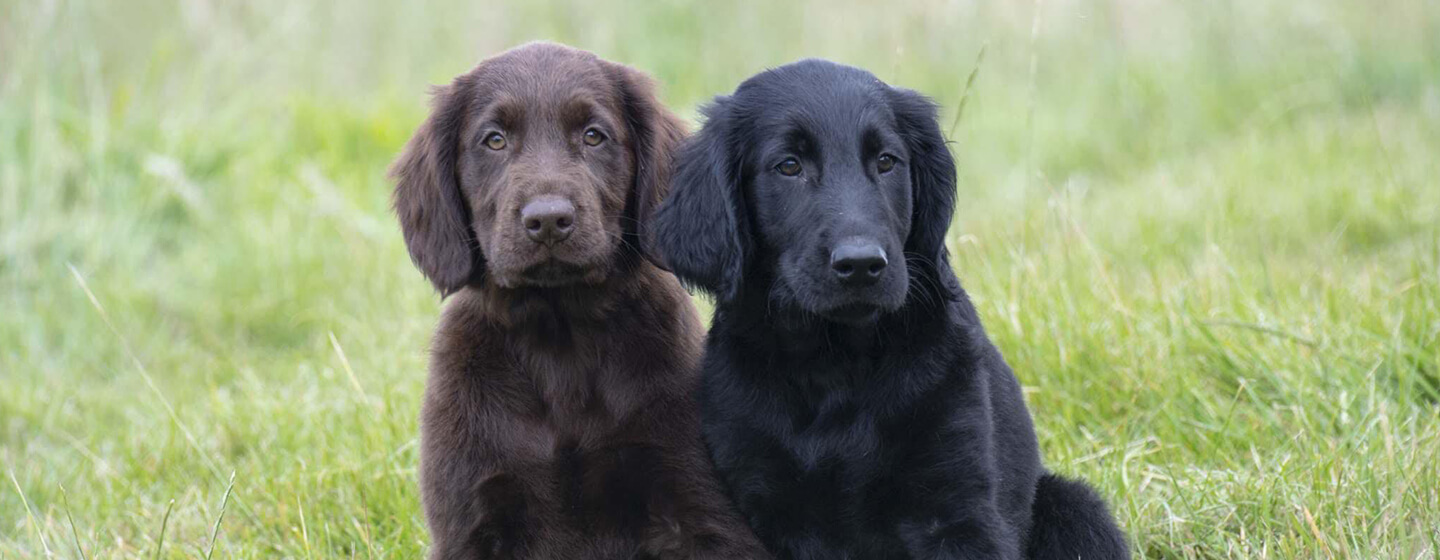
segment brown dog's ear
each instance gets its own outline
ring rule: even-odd
[[[402,154],[390,167],[390,176],[397,182],[393,203],[413,262],[444,297],[479,279],[484,269],[483,259],[473,232],[470,211],[457,179],[460,132],[463,128],[469,83],[463,75],[450,85],[435,88],[432,113],[411,138]]]
[[[633,184],[627,201],[625,234],[627,243],[636,248],[649,261],[662,268],[668,268],[653,250],[647,228],[655,210],[668,193],[672,168],[673,154],[685,137],[685,124],[658,101],[653,80],[638,70],[620,64],[605,62],[607,68],[616,81],[632,142],[634,162]]]

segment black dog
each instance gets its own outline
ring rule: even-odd
[[[1112,559],[1129,556],[1123,536],[1100,499],[1085,485],[1045,473],[1017,379],[992,344],[948,263],[944,242],[955,200],[955,165],[936,123],[933,103],[915,92],[890,87],[863,70],[812,59],[758,74],[706,109],[707,123],[678,153],[671,195],[659,209],[646,235],[678,277],[718,298],[703,362],[702,414],[707,443],[728,490],[757,533],[777,557],[793,559],[1020,558]]]

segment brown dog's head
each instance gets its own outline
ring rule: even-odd
[[[413,261],[444,296],[472,284],[491,283],[504,288],[598,284],[632,263],[641,246],[638,228],[668,189],[669,155],[684,133],[679,121],[656,101],[650,79],[634,69],[599,59],[590,53],[555,44],[532,43],[492,57],[435,92],[434,109],[390,171],[397,183],[394,204]]]

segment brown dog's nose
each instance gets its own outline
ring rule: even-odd
[[[527,203],[521,210],[521,220],[528,237],[536,242],[549,245],[565,240],[570,235],[574,228],[575,209],[571,202],[563,198],[555,196],[541,196]]]

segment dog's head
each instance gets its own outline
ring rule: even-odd
[[[763,72],[742,83],[733,95],[719,98],[705,110],[708,122],[677,154],[673,191],[654,216],[652,243],[672,270],[687,282],[729,301],[745,290],[764,289],[770,302],[798,306],[802,311],[846,324],[864,324],[900,307],[919,290],[950,298],[939,267],[947,267],[943,240],[952,215],[955,195],[955,165],[938,127],[934,104],[916,92],[890,87],[863,70],[819,60],[806,60]]]
[[[433,110],[390,170],[397,184],[393,202],[413,261],[443,295],[469,285],[489,282],[501,287],[552,287],[603,282],[626,263],[639,243],[637,225],[658,203],[668,183],[668,157],[684,135],[680,122],[657,102],[650,80],[638,71],[599,59],[590,53],[554,44],[534,43],[503,52],[435,91]]]

